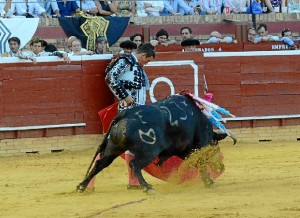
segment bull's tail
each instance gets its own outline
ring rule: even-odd
[[[122,117],[117,115],[112,121],[107,132],[104,137],[103,141],[102,142],[98,147],[96,152],[88,168],[86,173],[85,178],[87,177],[93,165],[98,154],[100,154],[100,157],[104,155],[103,154],[107,146],[109,137],[110,136],[110,132],[113,125],[114,126],[121,118]]]

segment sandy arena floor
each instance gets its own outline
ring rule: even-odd
[[[217,189],[205,189],[202,182],[191,182],[179,185],[163,182],[145,174],[146,180],[152,184],[156,190],[156,195],[148,195],[140,191],[130,191],[126,190],[127,175],[124,161],[120,157],[109,167],[98,175],[95,193],[75,193],[75,187],[82,180],[95,150],[89,150],[42,155],[26,156],[6,158],[0,158],[0,185],[1,189],[0,196],[0,217],[8,218],[13,217],[43,218],[103,217],[122,217],[126,218],[137,217],[154,218],[161,217],[167,218],[180,217],[219,218],[228,217],[254,218],[258,217],[277,218],[292,218],[300,217],[300,142],[291,142],[239,143],[234,146],[230,143],[222,142],[221,147],[225,157],[224,161],[226,168],[225,173],[216,181]]]

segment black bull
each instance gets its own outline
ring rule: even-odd
[[[220,140],[226,137],[226,134],[216,134],[213,130],[213,126],[206,117],[196,105],[193,99],[184,95],[174,95],[162,100],[149,105],[139,106],[120,112],[113,120],[108,132],[105,136],[95,155],[101,153],[101,159],[97,160],[93,168],[82,182],[77,186],[77,190],[81,192],[85,190],[90,180],[97,174],[112,163],[112,161],[128,149],[136,156],[130,163],[132,169],[134,174],[146,191],[153,190],[151,185],[147,183],[142,175],[141,170],[148,165],[157,157],[161,158],[161,162],[171,156],[175,155],[183,159],[189,155],[194,149],[199,149],[211,144],[215,140]]]

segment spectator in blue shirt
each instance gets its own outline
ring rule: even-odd
[[[61,17],[70,17],[74,15],[76,13],[80,11],[79,7],[76,2],[77,1],[70,1],[66,0],[60,1],[62,0],[57,0],[57,2]]]

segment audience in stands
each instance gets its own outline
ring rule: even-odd
[[[64,61],[68,62],[69,64],[70,60],[70,59],[66,53],[58,52],[58,51],[51,53],[53,52],[42,52],[42,44],[41,40],[37,37],[34,37],[30,42],[30,49],[32,50],[23,52],[20,50],[18,51],[16,55],[18,57],[21,59],[25,59],[32,60],[35,65],[36,61],[36,57],[47,56],[57,56],[64,59]]]
[[[185,26],[181,28],[180,31],[181,35],[184,41],[184,39],[192,38],[192,34],[191,36],[192,32],[192,29],[190,27],[186,26]]]
[[[52,0],[37,0],[37,1],[42,8],[44,8],[48,17],[60,17],[60,13],[58,5],[56,1]]]
[[[15,11],[15,2],[14,4],[13,0],[0,0],[0,17],[12,17]]]
[[[117,10],[116,15],[118,16],[125,17],[123,16],[128,17],[128,16],[130,17],[134,16],[136,13],[136,1],[134,0],[126,0],[124,1],[118,1],[116,2]]]
[[[95,3],[98,10],[98,15],[103,16],[116,16],[115,14],[117,11],[117,5],[116,1],[99,0],[94,0]]]
[[[56,0],[58,5],[61,17],[71,17],[75,15],[75,13],[80,12],[80,9],[76,2],[77,1],[69,0]]]
[[[256,30],[258,35],[258,37],[256,39],[257,42],[270,41],[279,41],[279,37],[277,36],[268,35],[268,29],[266,24],[259,24]]]
[[[183,46],[183,50],[184,52],[197,51],[197,50],[196,46],[199,45],[200,45],[200,44],[199,40],[190,38],[186,38],[188,39],[184,39],[181,43],[182,48]]]
[[[71,52],[68,53],[69,56],[74,56],[87,55],[91,55],[95,52],[91,51],[87,51],[87,50],[82,48],[82,43],[80,39],[76,38],[73,40],[72,40],[70,48]]]
[[[201,2],[200,0],[201,15],[209,15],[218,14],[219,10],[219,4],[220,6],[221,8],[222,6],[222,1],[220,1],[220,5],[218,1],[217,3],[216,0],[202,0]],[[221,9],[220,7],[220,11],[221,13]]]
[[[48,44],[45,40],[40,39],[41,45],[41,51],[39,52],[44,52],[46,47]]]
[[[269,12],[273,13],[276,12],[280,12],[280,8],[286,7],[286,0],[264,0],[264,2],[266,6],[267,7]]]
[[[160,0],[154,1],[149,0],[151,1],[137,1],[137,15],[138,17],[155,16],[160,16],[163,11],[164,7],[164,1]]]
[[[293,32],[289,29],[287,28],[283,30],[281,34],[282,36],[281,41],[289,46],[289,48],[294,50],[297,49],[297,45],[296,47],[294,40],[293,42],[292,33]]]
[[[288,12],[291,13],[300,13],[300,0],[288,0]]]
[[[256,37],[256,31],[254,27],[249,27],[251,28],[248,28],[247,34],[247,38],[249,42],[251,42],[255,43],[258,41],[255,41]]]
[[[224,5],[224,7],[229,7],[231,13],[245,13],[247,8],[250,4],[250,0],[225,0]]]
[[[151,40],[150,42],[154,47],[158,45],[162,45],[167,46],[171,44],[176,44],[176,41],[175,40],[171,40],[169,39],[169,35],[167,31],[164,29],[160,29],[156,34],[156,38],[155,40]]]
[[[94,1],[95,0],[77,0],[76,2],[80,9],[83,13],[84,14],[87,16],[92,16],[97,15],[98,11],[98,10]]]
[[[193,15],[194,13],[194,9],[189,7],[185,0],[164,0],[164,7],[166,12],[169,13],[173,15]]]
[[[186,4],[193,10],[193,14],[195,15],[199,15],[200,14],[199,11],[200,13],[200,8],[199,4],[200,0],[185,0]],[[182,8],[180,8],[180,13],[183,14],[184,14],[184,12]]]
[[[109,53],[108,50],[108,42],[106,37],[104,36],[100,36],[96,38],[96,49],[94,50],[94,54],[104,54]]]
[[[8,42],[10,50],[9,52],[5,52],[0,55],[3,57],[16,57],[16,55],[18,52],[20,48],[20,43],[21,45],[20,39],[17,37],[12,37],[8,39]]]
[[[24,16],[28,18],[39,17],[47,18],[48,17],[44,8],[35,0],[27,0],[23,1],[20,1],[16,2],[15,14],[18,16]]]
[[[210,38],[204,43],[234,43],[236,44],[237,42],[238,41],[229,36],[224,36],[217,31],[213,31],[210,35]]]
[[[133,34],[131,37],[130,35],[130,40],[134,42],[137,46],[138,48],[143,42],[144,44],[144,39],[143,35],[139,33],[137,33]]]
[[[47,45],[44,50],[46,52],[52,52],[52,53],[59,50],[57,48],[54,44],[47,44]]]
[[[122,48],[122,51],[121,49],[120,54],[130,54],[135,50],[137,49],[137,45],[133,42],[130,40],[126,40],[120,43],[120,48]]]

